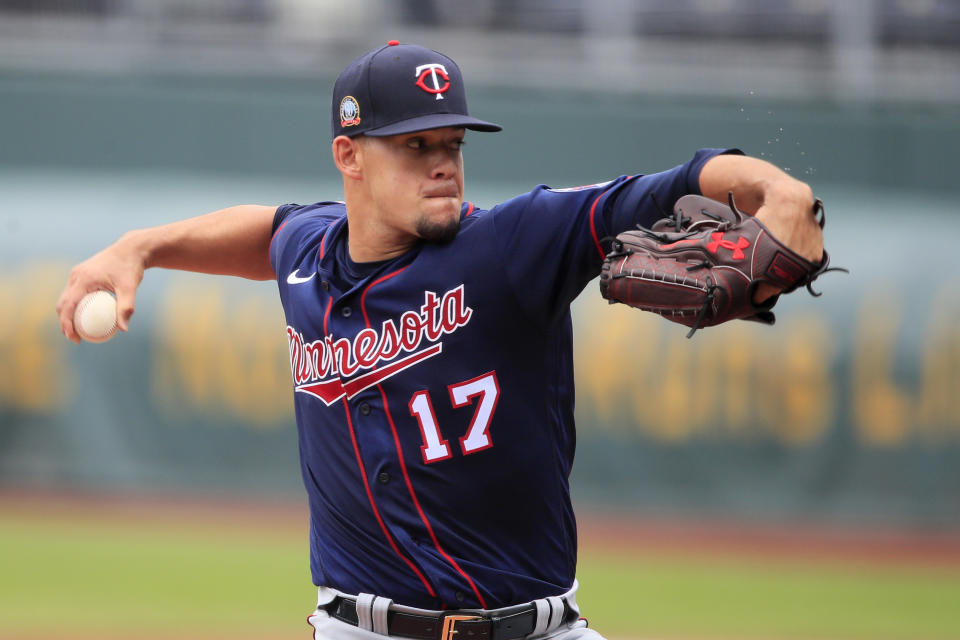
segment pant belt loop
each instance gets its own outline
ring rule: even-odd
[[[362,629],[369,631],[373,631],[372,607],[377,597],[371,594],[362,593],[358,595],[356,602],[356,608],[358,621],[357,626]]]
[[[372,623],[374,632],[383,635],[389,635],[388,624],[388,612],[389,608],[393,603],[392,599],[381,597],[375,597],[372,604],[371,611]]]
[[[530,636],[538,636],[546,632],[550,618],[550,603],[545,599],[539,599],[534,601],[537,611],[536,621],[534,629]]]
[[[548,630],[552,631],[558,627],[563,622],[564,614],[564,603],[562,598],[558,596],[547,597],[547,600],[550,605],[550,614],[548,626]]]

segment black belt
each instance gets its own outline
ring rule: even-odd
[[[433,615],[414,614],[392,610],[388,611],[388,635],[423,640],[512,640],[527,636],[534,631],[537,620],[537,608],[532,604],[522,610],[502,615],[451,611]],[[358,627],[356,599],[337,596],[332,602],[322,607],[334,618]],[[563,621],[572,615],[572,611],[564,601]]]

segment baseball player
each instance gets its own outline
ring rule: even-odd
[[[276,206],[240,205],[162,227],[133,231],[74,269],[57,306],[62,332],[79,342],[71,318],[80,297],[101,287],[117,292],[121,329],[127,330],[145,268],[157,267],[276,280],[285,315],[302,472],[310,506],[310,566],[320,599],[310,620],[317,638],[375,639],[384,636],[430,640],[600,637],[582,620],[576,601],[576,526],[567,483],[574,456],[574,389],[570,303],[601,270],[607,248],[603,239],[639,225],[649,226],[664,215],[653,202],[671,203],[690,192],[724,200],[730,190],[743,210],[756,215],[788,245],[812,261],[820,260],[823,236],[811,212],[812,190],[769,164],[730,150],[700,149],[686,163],[657,174],[619,177],[606,183],[567,189],[536,188],[488,210],[464,201],[463,146],[465,130],[494,132],[501,126],[469,116],[461,72],[450,58],[423,47],[391,41],[354,61],[336,80],[332,103],[332,157],[343,178],[345,200]],[[777,293],[771,286],[755,293],[760,300]]]

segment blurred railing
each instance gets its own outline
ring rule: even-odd
[[[396,37],[448,51],[470,70],[474,82],[512,86],[577,86],[604,91],[728,95],[740,95],[751,82],[772,96],[960,104],[960,3],[956,0],[779,0],[402,0],[202,0],[0,0],[0,65],[4,68],[153,69],[277,74],[334,73],[356,55],[383,40]]]
[[[605,22],[614,18],[620,32],[643,36],[671,36],[700,39],[783,40],[826,42],[837,36],[849,36],[849,26],[842,26],[838,35],[835,26],[853,15],[874,33],[878,46],[912,45],[956,48],[960,43],[960,4],[955,0],[848,0],[841,2],[819,0],[541,0],[367,0],[348,4],[325,0],[1,0],[0,15],[131,17],[148,22],[188,23],[193,22],[270,24],[284,21],[286,16],[315,12],[350,14],[368,14],[371,18],[386,15],[407,25],[449,28],[474,28],[493,31],[568,33],[590,32],[599,15]]]

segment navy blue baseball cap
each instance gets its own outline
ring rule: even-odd
[[[416,45],[400,43],[394,40],[386,45],[363,55],[348,66],[339,76],[334,86],[332,105],[332,137],[357,135],[386,136],[444,127],[464,127],[472,130],[493,132],[502,130],[498,125],[469,116],[461,72],[453,60],[435,51]]]

